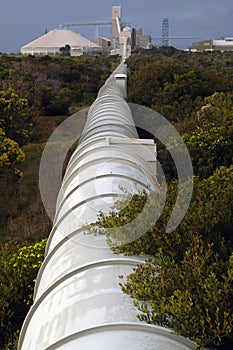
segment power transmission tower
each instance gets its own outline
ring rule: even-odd
[[[164,18],[162,24],[162,46],[168,46],[169,44],[169,23],[168,18]]]

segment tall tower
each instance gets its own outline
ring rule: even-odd
[[[119,48],[119,33],[121,32],[122,20],[122,6],[113,6],[112,9],[112,19],[111,38],[111,46],[113,50]]]
[[[168,46],[169,44],[169,23],[168,18],[164,18],[162,24],[162,46]]]

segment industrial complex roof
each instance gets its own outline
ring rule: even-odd
[[[38,38],[22,47],[21,50],[22,53],[26,51],[28,51],[32,50],[36,48],[46,48],[50,49],[51,48],[58,49],[65,46],[66,45],[70,45],[71,48],[83,47],[96,48],[100,48],[98,47],[100,46],[95,43],[75,32],[68,29],[55,29]]]
[[[220,46],[232,46],[233,44],[233,38],[223,38],[225,39],[221,39],[217,40],[215,39],[212,41],[213,45]]]

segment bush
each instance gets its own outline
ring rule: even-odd
[[[178,227],[173,232],[166,232],[166,226],[177,195],[177,181],[172,181],[168,187],[166,203],[162,215],[146,234],[131,243],[116,248],[112,243],[112,239],[121,239],[122,232],[131,235],[123,227],[118,232],[118,225],[123,226],[136,217],[142,210],[147,198],[145,193],[140,196],[134,195],[131,202],[124,207],[123,203],[115,207],[107,217],[101,212],[97,223],[99,228],[98,233],[104,233],[109,239],[110,245],[115,252],[123,252],[127,254],[150,254],[151,259],[146,260],[145,265],[140,265],[127,278],[126,282],[121,284],[123,291],[136,299],[134,303],[140,312],[139,319],[153,324],[171,327],[177,333],[195,340],[199,346],[220,347],[222,338],[226,338],[225,344],[230,342],[233,324],[233,292],[232,288],[233,276],[233,242],[232,238],[233,180],[233,166],[218,168],[213,175],[201,181],[195,177],[193,197],[185,217]],[[108,234],[108,228],[116,228],[117,237]],[[142,219],[133,227],[136,232],[141,230]],[[143,220],[154,223],[153,217],[147,217],[143,214]]]
[[[187,146],[191,157],[194,170],[194,174],[199,176],[202,178],[206,178],[212,175],[213,171],[222,165],[229,166],[232,162],[233,155],[232,150],[232,140],[228,134],[228,130],[223,126],[217,126],[212,123],[208,123],[204,122],[202,126],[197,126],[193,132],[184,134],[183,139]]]
[[[18,330],[20,329],[31,304],[33,299],[33,293],[34,285],[38,270],[43,260],[46,241],[46,239],[44,239],[34,245],[19,247],[12,242],[1,245],[0,266],[1,270],[0,281],[0,347],[14,340]]]
[[[221,342],[221,338],[225,337],[232,332],[233,317],[233,306],[232,302],[233,294],[232,290],[233,272],[233,253],[227,262],[222,261],[213,251],[212,245],[206,246],[200,237],[195,236],[192,242],[185,252],[182,260],[178,263],[165,252],[159,249],[154,259],[148,260],[144,266],[139,266],[132,275],[127,276],[127,282],[122,285],[122,290],[135,299],[134,303],[140,312],[138,316],[139,319],[146,322],[172,328],[175,332],[193,340],[199,345],[203,347],[214,347],[219,346]]]

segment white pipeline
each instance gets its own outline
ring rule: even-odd
[[[127,71],[126,65],[121,63],[100,90],[96,100],[89,109],[86,123],[78,146],[70,159],[58,198],[54,225],[48,240],[45,259],[39,272],[34,295],[34,302],[26,318],[21,331],[18,350],[50,350],[54,349],[71,350],[142,350],[161,349],[165,350],[192,349],[194,344],[188,340],[175,335],[168,329],[140,322],[136,317],[137,311],[128,295],[123,293],[119,285],[119,275],[127,275],[143,260],[139,257],[114,254],[106,242],[105,235],[87,234],[84,225],[96,222],[100,210],[107,214],[115,202],[127,198],[125,188],[132,195],[148,189],[157,190],[156,171],[156,148],[153,140],[140,140],[138,136],[129,107],[125,100]]]

